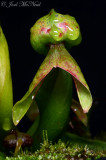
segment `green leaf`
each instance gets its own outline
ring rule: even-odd
[[[11,130],[12,126],[13,126],[12,117],[13,98],[12,84],[11,71],[10,65],[9,52],[8,46],[5,36],[1,27],[0,25],[0,138],[1,140],[3,135],[4,137],[4,133],[10,130]]]
[[[52,70],[53,66],[55,66],[55,61],[54,57],[52,61],[52,52],[53,51],[49,52],[48,56],[46,57],[41,65],[38,70],[30,86],[29,85],[29,89],[22,99],[15,104],[13,108],[13,121],[16,126],[26,113],[30,106],[33,100],[36,95],[38,90],[42,84],[43,82],[43,80],[50,71]]]
[[[23,98],[14,105],[13,110],[13,121],[16,126],[26,113],[31,105],[36,94],[41,84],[41,82],[34,90],[33,89],[31,93],[30,90],[31,89],[30,87],[28,91]]]
[[[88,86],[82,73],[80,68],[77,63],[64,47],[65,46],[61,46],[58,50],[59,54],[60,53],[57,60],[58,61],[57,66],[58,67],[63,69],[70,73],[73,77],[77,91],[77,92],[81,106],[82,106],[84,113],[87,113],[89,110],[92,104],[92,97]]]
[[[78,80],[74,78],[74,80],[77,91],[81,106],[82,106],[84,113],[87,113],[89,110],[92,104],[92,97],[88,86],[86,82],[86,86],[82,83],[81,82],[83,81],[78,81]]]
[[[35,97],[38,90],[43,82],[44,79],[49,72],[54,68],[58,67],[68,72],[73,76],[77,90],[78,95],[80,103],[84,111],[85,112],[86,112],[90,109],[92,102],[92,97],[88,86],[80,69],[78,65],[71,55],[70,55],[66,49],[65,49],[63,44],[60,44],[56,45],[51,45],[50,48],[49,52],[38,70],[29,88],[29,89],[23,98],[14,105],[13,110],[13,121],[16,126],[25,114],[29,108],[33,100],[32,96],[33,97]]]

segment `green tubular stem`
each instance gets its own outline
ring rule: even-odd
[[[62,69],[57,68],[52,72],[58,72],[56,79],[54,82],[53,86],[51,92],[45,102],[45,99],[43,99],[43,93],[45,97],[45,90],[43,90],[45,88],[42,88],[43,92],[42,90],[42,96],[39,97],[39,100],[36,98],[38,106],[39,106],[40,110],[40,122],[38,128],[33,137],[34,137],[34,143],[33,148],[37,148],[39,144],[39,142],[42,142],[42,136],[43,130],[47,130],[48,138],[50,140],[54,141],[61,132],[66,125],[67,124],[70,111],[70,107],[72,98],[72,78],[70,74]],[[47,78],[46,80],[46,84],[48,82]]]
[[[65,133],[63,133],[61,139],[66,142],[68,141],[69,142],[73,144],[77,144],[83,146],[87,145],[90,149],[91,149],[106,151],[106,142],[105,142],[98,140],[87,139],[74,134],[67,132]]]
[[[1,141],[1,140],[8,131],[11,130],[12,126],[13,126],[12,119],[12,115],[13,99],[12,82],[10,66],[9,54],[8,45],[5,37],[1,27],[0,28],[0,143]]]
[[[49,97],[50,99],[50,95],[53,89],[58,73],[58,70],[52,69],[51,71],[45,78],[41,88],[39,90],[36,96],[36,100],[37,104],[39,107],[38,107],[40,111],[40,115],[39,114],[38,116],[33,123],[27,132],[30,136],[33,136],[36,131],[39,124],[40,118],[40,116],[43,112],[44,111],[46,106],[47,106],[48,100]],[[42,100],[41,98],[42,96]]]
[[[40,110],[40,114],[42,114],[42,113],[45,109],[46,105],[47,107],[48,100],[50,97],[52,91],[54,87],[56,79],[58,75],[58,69],[53,68],[45,78],[43,83],[36,96],[35,99],[37,103],[39,110]]]

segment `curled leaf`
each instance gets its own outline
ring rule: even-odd
[[[58,67],[68,72],[73,76],[77,90],[77,91],[79,98],[80,103],[84,111],[85,112],[86,112],[90,109],[92,102],[92,97],[88,86],[80,69],[78,65],[71,55],[70,55],[66,49],[65,49],[63,44],[60,44],[56,45],[51,45],[50,48],[49,52],[38,70],[29,88],[29,89],[23,98],[14,105],[13,110],[13,121],[16,126],[25,114],[29,108],[33,100],[32,98],[33,94],[35,96],[38,90],[43,82],[43,80],[50,71],[54,68]]]

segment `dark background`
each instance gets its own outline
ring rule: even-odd
[[[106,37],[105,39],[106,33],[106,1],[100,0],[83,1],[79,0],[72,0],[68,1],[66,0],[62,1],[54,0],[56,1],[39,0],[40,6],[26,7],[18,7],[20,6],[13,7],[0,6],[0,18],[2,27],[8,42],[10,54],[11,66],[12,78],[13,82],[14,100],[14,104],[17,100],[21,99],[27,90],[36,72],[44,58],[44,56],[37,54],[32,48],[29,41],[30,33],[30,29],[36,21],[36,20],[45,15],[49,13],[53,7],[58,13],[64,14],[68,14],[75,17],[80,26],[81,31],[82,35],[82,42],[79,46],[72,48],[70,53],[75,59],[79,65],[81,69],[90,88],[93,97],[99,99],[100,103],[99,108],[101,108],[101,112],[99,112],[98,124],[101,121],[100,125],[105,126],[106,119],[101,120],[101,118],[105,117],[106,112],[106,101],[105,103],[106,95],[106,75],[105,77],[106,71]],[[7,6],[8,6],[10,1],[5,1]],[[18,2],[13,0],[14,4]]]

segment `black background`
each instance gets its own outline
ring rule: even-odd
[[[26,92],[36,72],[44,58],[44,56],[36,53],[32,48],[29,41],[30,33],[30,29],[36,21],[36,20],[45,15],[49,13],[53,7],[58,13],[64,14],[68,14],[75,17],[80,26],[81,31],[82,35],[82,43],[78,46],[73,48],[70,52],[79,65],[81,69],[90,88],[93,97],[97,97],[103,102],[101,106],[102,113],[104,117],[106,113],[106,101],[105,103],[106,95],[106,55],[106,37],[105,39],[106,33],[106,1],[100,0],[83,1],[79,0],[74,0],[66,1],[68,0],[60,1],[57,0],[53,1],[49,1],[45,0],[43,1],[39,0],[40,6],[26,7],[18,7],[20,6],[12,7],[0,6],[0,18],[2,27],[8,42],[10,54],[11,66],[12,78],[13,82],[14,100],[14,104],[18,100],[22,98],[22,97]],[[9,6],[9,1],[5,1]],[[14,4],[19,1],[14,1],[13,0]]]

